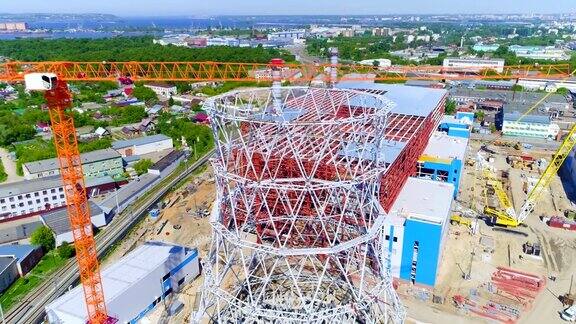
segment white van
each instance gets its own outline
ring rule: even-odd
[[[576,305],[572,305],[572,306],[562,311],[560,315],[563,320],[571,322],[575,322],[576,320]]]

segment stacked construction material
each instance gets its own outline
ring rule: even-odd
[[[503,267],[498,267],[496,272],[493,273],[491,282],[486,285],[487,291],[500,296],[504,298],[489,299],[481,298],[476,290],[467,297],[460,295],[455,295],[453,299],[455,306],[468,312],[486,318],[498,321],[502,323],[514,323],[519,320],[522,311],[529,310],[538,294],[545,288],[546,281],[543,277]],[[508,299],[510,302],[503,301]]]
[[[498,267],[496,272],[492,276],[492,281],[498,290],[498,294],[509,297],[522,303],[526,309],[531,307],[532,303],[539,293],[544,289],[546,282],[545,278],[535,275],[503,267]]]

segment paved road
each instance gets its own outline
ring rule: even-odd
[[[61,269],[52,275],[34,290],[29,293],[26,297],[6,314],[5,318],[7,323],[12,324],[23,324],[38,323],[42,322],[45,316],[44,308],[47,305],[65,292],[68,288],[79,281],[78,266],[73,258]],[[146,215],[148,209],[170,190],[174,186],[180,181],[184,179],[192,172],[207,162],[215,151],[213,150],[185,170],[167,183],[163,182],[160,183],[161,188],[143,202],[135,202],[140,206],[135,208],[134,205],[128,208],[121,214],[116,216],[108,227],[96,236],[96,242],[99,258],[110,248],[112,244],[123,238],[127,232],[142,216]]]
[[[17,175],[16,170],[16,163],[10,159],[9,154],[9,153],[6,149],[2,148],[0,148],[0,163],[4,164],[4,169],[8,176],[7,180],[3,183],[10,183],[19,181],[23,180],[23,177]]]

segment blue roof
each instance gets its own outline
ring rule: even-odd
[[[505,113],[504,116],[504,121],[535,124],[542,124],[546,125],[550,124],[550,118],[549,116],[537,115],[529,115],[522,117],[521,113],[515,112],[513,113]],[[522,119],[519,121],[520,117]]]
[[[0,246],[0,256],[12,256],[19,260],[23,259],[35,250],[39,248],[39,246],[29,245],[2,245],[4,246]]]
[[[396,104],[391,111],[392,113],[425,117],[429,116],[442,100],[447,93],[445,89],[438,89],[414,87],[404,85],[392,84],[385,84],[361,82],[343,82],[335,87],[343,89],[372,90],[381,91],[384,97],[390,100]]]
[[[116,141],[112,143],[112,148],[115,149],[120,149],[128,147],[148,144],[157,142],[170,139],[171,138],[167,136],[162,134],[158,134],[156,135],[146,136],[138,138],[126,140],[122,140]]]
[[[387,164],[391,164],[395,161],[406,145],[406,142],[390,141],[383,142],[379,152],[376,152],[375,143],[369,143],[360,147],[358,143],[352,142],[346,144],[346,145],[338,154],[342,156],[356,157],[360,157],[365,160],[375,160],[377,156],[379,161],[383,161]]]

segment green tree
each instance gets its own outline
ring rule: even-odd
[[[136,87],[135,85],[133,92],[133,96],[137,98],[138,100],[146,102],[156,102],[158,101],[158,97],[155,92],[151,89],[141,85],[137,85]]]
[[[485,117],[485,113],[482,111],[477,111],[476,113],[475,111],[474,117],[479,121],[483,121]]]
[[[446,101],[445,108],[445,114],[450,115],[451,115],[455,114],[457,105],[456,106],[456,102],[453,100],[449,99]]]
[[[143,159],[134,164],[134,169],[138,175],[141,175],[147,172],[150,167],[154,164],[150,159]]]
[[[75,255],[75,250],[74,246],[65,241],[57,248],[57,252],[59,256],[63,259],[68,259]]]
[[[569,94],[569,89],[568,89],[564,87],[561,87],[557,89],[556,93],[562,95],[566,96],[567,95]]]
[[[511,90],[515,92],[519,92],[523,91],[524,88],[520,85],[519,84],[515,84],[513,85]]]
[[[173,106],[175,103],[175,101],[172,96],[169,98],[168,104],[169,106]]]
[[[0,183],[1,183],[7,180],[8,176],[5,171],[4,166],[1,158],[0,161]]]
[[[32,244],[42,246],[45,251],[49,251],[55,248],[55,239],[51,230],[46,226],[39,227],[32,233],[30,241]]]

